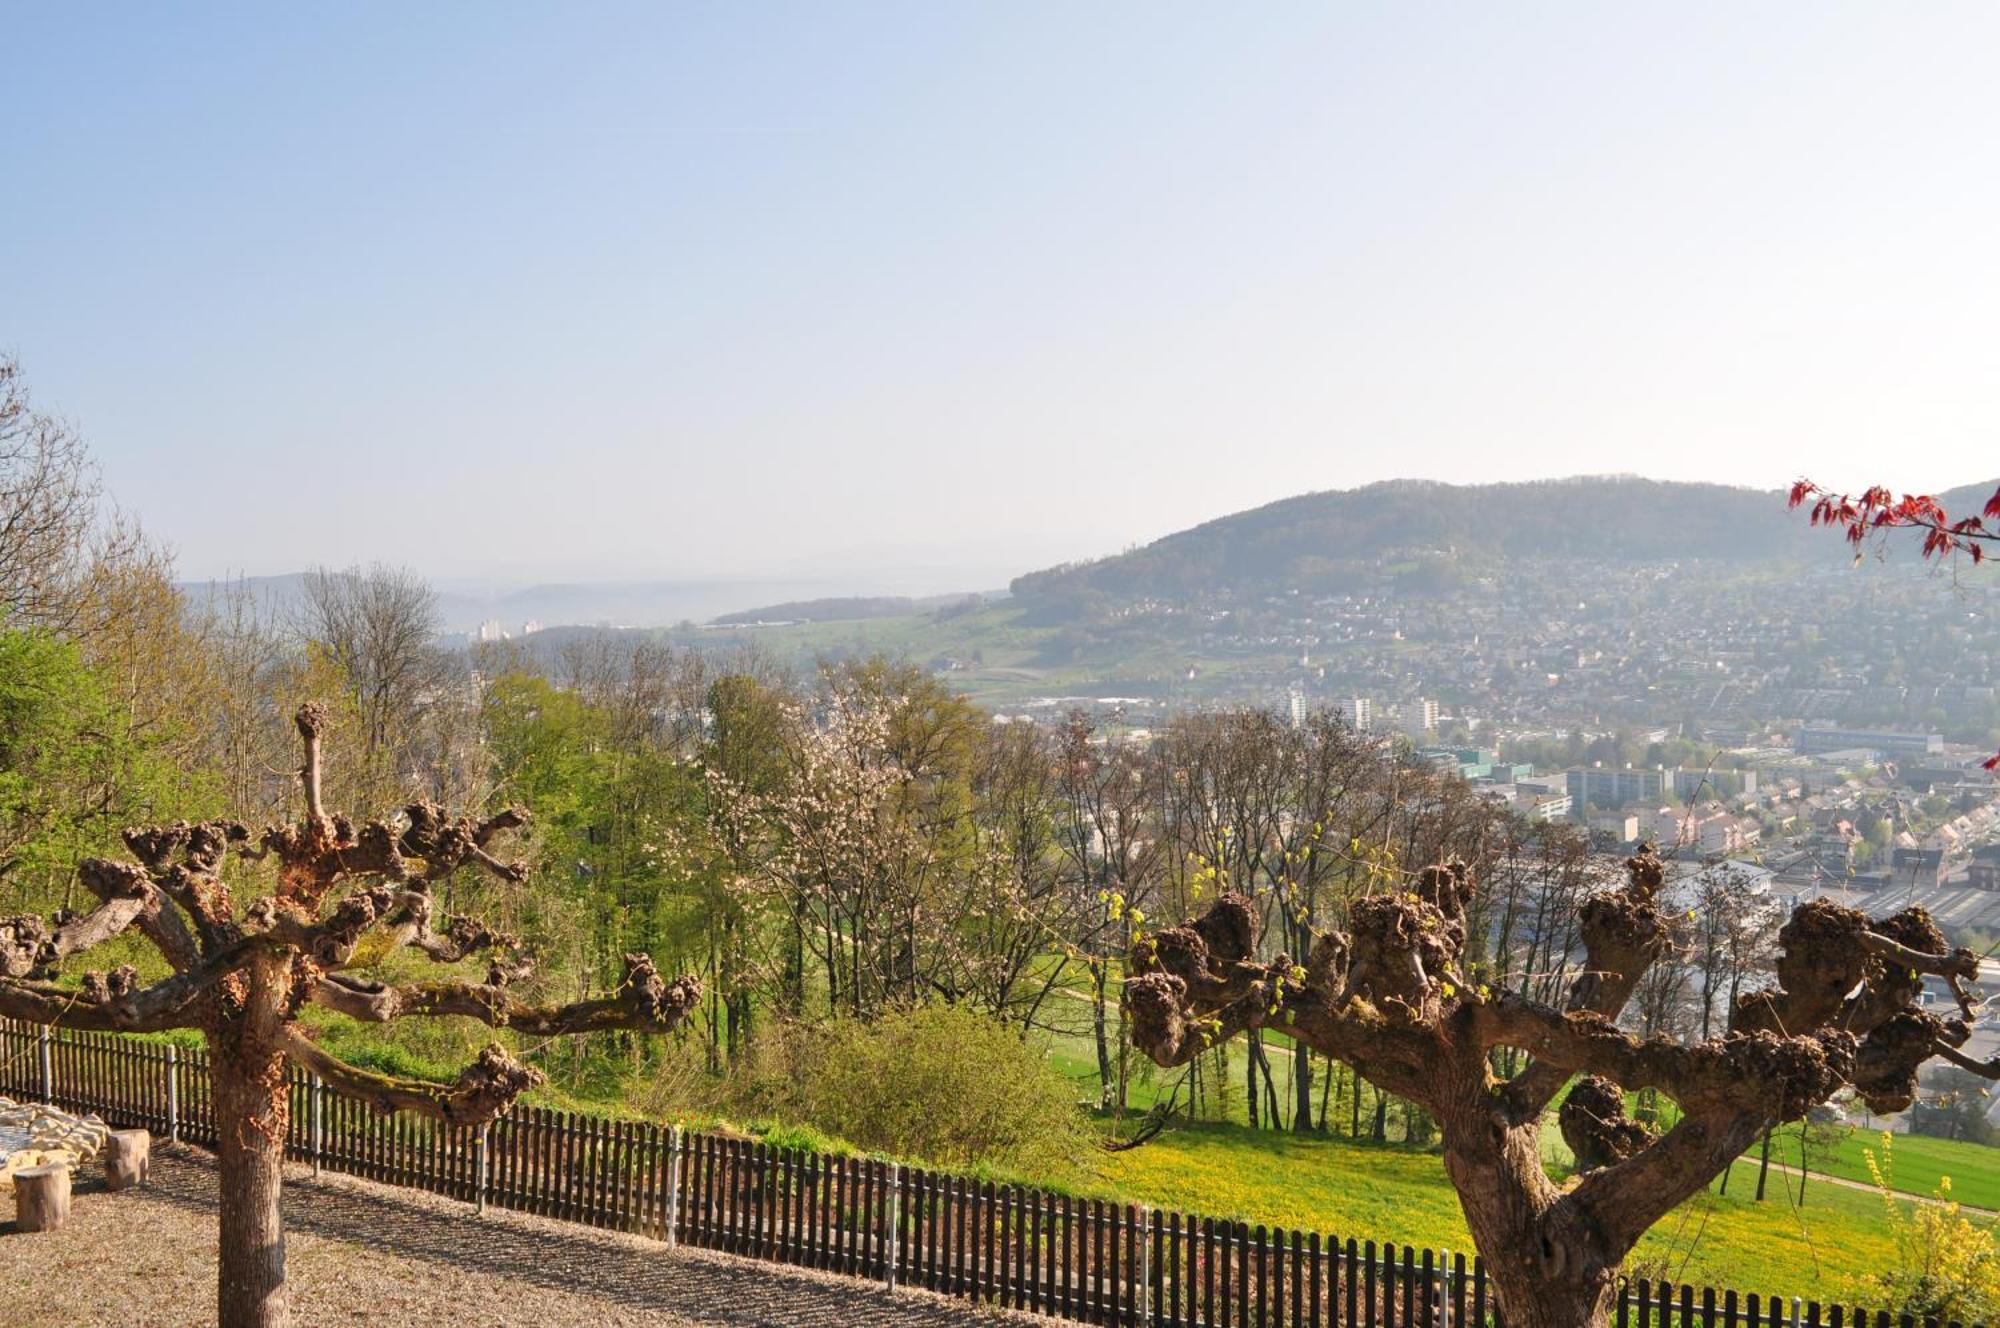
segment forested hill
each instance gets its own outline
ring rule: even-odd
[[[1358,566],[1402,559],[1440,573],[1516,558],[1574,558],[1590,561],[1636,562],[1697,557],[1750,563],[1792,557],[1829,538],[1810,532],[1803,512],[1787,511],[1784,493],[1713,484],[1670,482],[1628,477],[1586,477],[1561,480],[1479,485],[1403,480],[1294,497],[1211,521],[1116,556],[1027,574],[1014,580],[1013,594],[1028,600],[1099,593],[1115,597],[1173,597],[1219,591],[1258,593],[1337,586]],[[1943,494],[1948,510],[1976,513],[1996,487],[1992,481]]]

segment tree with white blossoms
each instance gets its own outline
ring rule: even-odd
[[[356,823],[321,806],[323,707],[309,703],[297,711],[304,815],[254,836],[241,823],[211,822],[126,830],[124,840],[137,861],[85,860],[76,873],[100,904],[87,914],[0,918],[0,1015],[61,1027],[120,1032],[199,1029],[211,1052],[220,1180],[218,1320],[226,1328],[280,1328],[289,1321],[280,1194],[291,1063],[383,1111],[411,1111],[452,1125],[477,1125],[504,1112],[543,1076],[493,1043],[450,1085],[385,1075],[345,1063],[319,1047],[298,1017],[308,1003],[366,1023],[457,1016],[540,1038],[610,1029],[669,1033],[701,998],[695,979],[664,980],[646,954],[627,955],[623,982],[609,996],[553,1005],[528,1003],[514,993],[533,968],[519,941],[467,916],[437,917],[436,889],[455,872],[472,867],[517,882],[526,869],[494,855],[502,837],[529,823],[518,807],[484,818],[451,815],[432,803],[414,803],[397,820]],[[143,984],[133,966],[85,974],[76,986],[58,980],[65,961],[135,929],[161,956],[171,975]],[[489,964],[482,979],[385,983],[356,972],[358,955],[380,955],[405,946],[443,966],[484,956]],[[276,862],[272,892],[239,904],[223,874],[230,855]]]
[[[766,934],[797,953],[776,956],[782,986],[800,990],[808,967],[829,1011],[867,1018],[884,1009],[932,998],[975,999],[997,988],[1002,967],[1041,951],[1017,944],[1024,886],[1002,816],[983,819],[969,783],[982,737],[975,728],[960,734],[967,751],[952,751],[955,738],[912,738],[906,726],[909,697],[873,692],[835,679],[813,709],[788,701],[779,739],[779,776],[755,788],[721,768],[708,769],[715,842],[728,846],[733,887],[749,912],[778,920]]]

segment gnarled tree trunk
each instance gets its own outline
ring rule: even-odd
[[[212,1062],[219,1168],[220,1248],[218,1316],[222,1328],[285,1328],[290,1318],[285,1284],[286,1264],[280,1200],[287,1103],[284,1092],[286,1065],[280,1052],[219,1049]]]
[[[1489,1095],[1470,1084],[1440,1095],[1438,1114],[1447,1172],[1460,1197],[1461,1207],[1509,1328],[1606,1328],[1615,1298],[1617,1266],[1624,1250],[1608,1248],[1608,1233],[1589,1229],[1576,1212],[1558,1204],[1560,1196],[1541,1165],[1539,1122],[1507,1125],[1495,1116]]]
[[[286,1328],[290,1321],[281,1204],[283,1158],[289,1111],[289,1064],[285,1048],[286,992],[291,968],[280,956],[257,955],[238,979],[241,988],[225,989],[218,1004],[216,1029],[210,1035],[218,1142],[220,1242],[218,1317],[221,1328]],[[242,990],[240,1005],[230,998]]]
[[[1611,1328],[1616,1298],[1616,1268],[1601,1268],[1573,1278],[1548,1278],[1526,1274],[1517,1268],[1500,1266],[1490,1259],[1486,1262],[1488,1279],[1508,1328]]]

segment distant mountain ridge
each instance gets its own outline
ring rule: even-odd
[[[662,627],[685,621],[704,621],[748,604],[799,601],[832,588],[810,580],[749,579],[544,584],[483,595],[441,588],[438,599],[442,629],[455,633],[470,632],[488,620],[497,620],[508,632],[518,632],[530,620],[547,626],[608,624],[613,626]],[[266,617],[282,620],[293,618],[303,602],[304,573],[244,578],[237,582],[189,582],[182,589],[198,599],[238,585]]]
[[[1030,601],[1098,594],[1119,598],[1332,587],[1361,567],[1405,557],[1420,565],[1467,566],[1515,558],[1577,558],[1621,563],[1696,558],[1749,562],[1798,557],[1831,537],[1811,530],[1803,513],[1788,511],[1782,491],[1615,476],[1476,485],[1400,480],[1297,496],[1213,520],[1112,557],[1030,573],[1012,582],[1015,596]],[[1990,481],[1941,494],[1948,511],[1975,514],[1996,488]]]
[[[1260,593],[1341,588],[1400,560],[1420,579],[1450,579],[1511,558],[1573,558],[1583,561],[1638,562],[1696,558],[1743,562],[1830,555],[1835,537],[1810,530],[1803,513],[1786,510],[1784,493],[1722,485],[1601,476],[1480,485],[1406,479],[1300,495],[1208,521],[1120,554],[1026,573],[1012,581],[1011,592],[1031,608],[1091,597],[1126,599],[1224,592]],[[441,588],[438,603],[444,631],[465,634],[494,619],[511,633],[534,621],[548,628],[604,625],[655,628],[691,621],[743,627],[760,623],[858,621],[911,616],[996,597],[995,591],[920,596],[835,594],[849,587],[802,579],[749,578],[642,582],[554,583],[482,594]],[[303,573],[190,583],[181,587],[197,599],[239,586],[265,617],[293,620],[303,600]],[[1953,516],[1978,514],[2000,480],[1942,491],[1938,497]]]

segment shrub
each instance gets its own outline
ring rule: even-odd
[[[1885,1300],[1894,1311],[1935,1321],[1991,1321],[2000,1316],[2000,1250],[1992,1228],[1969,1221],[1951,1196],[1949,1177],[1940,1180],[1935,1203],[1910,1205],[1899,1199],[1893,1187],[1892,1137],[1885,1131],[1879,1160],[1874,1149],[1865,1152],[1870,1174],[1881,1195],[1895,1256],[1892,1265],[1864,1280],[1863,1294]]]
[[[815,1026],[796,1025],[765,1039],[767,1058],[755,1082],[753,1108],[836,1135],[868,1151],[955,1167],[980,1166],[1047,1177],[1069,1172],[1090,1147],[1090,1136],[1075,1106],[1071,1086],[1016,1029],[965,1007],[933,1005],[888,1015],[870,1024],[846,1018]]]

